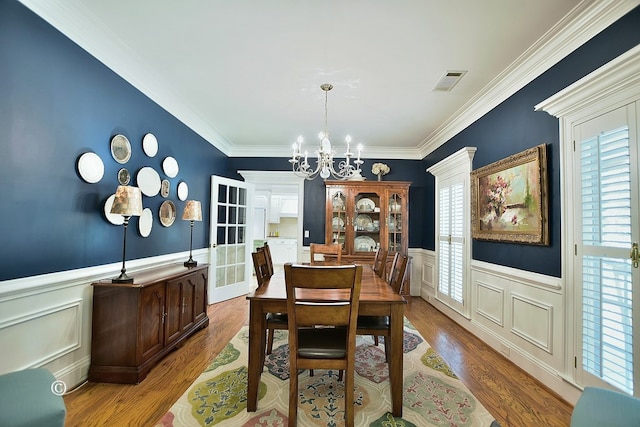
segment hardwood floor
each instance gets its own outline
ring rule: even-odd
[[[153,368],[145,380],[137,385],[126,385],[99,383],[87,383],[66,396],[67,415],[66,426],[153,426],[169,409],[243,325],[248,324],[248,303],[244,297],[240,297],[210,306],[208,310],[210,321],[209,327],[195,334],[179,349],[171,353]],[[569,426],[572,407],[531,377],[420,298],[411,297],[406,307],[405,314],[439,355],[446,361],[455,373],[503,427],[548,426]]]

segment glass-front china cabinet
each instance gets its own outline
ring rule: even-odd
[[[380,247],[389,251],[389,260],[393,259],[395,252],[400,251],[407,255],[408,245],[408,204],[409,182],[389,181],[326,181],[326,242],[338,242],[343,244],[343,259],[371,263],[376,250]]]

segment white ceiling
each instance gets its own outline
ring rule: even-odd
[[[346,133],[365,146],[364,157],[421,159],[637,4],[639,1],[593,0],[276,0],[21,0],[22,2],[229,156],[289,156],[291,145],[299,134],[305,135],[308,146],[316,147],[316,136],[324,127],[324,94],[319,87],[324,82],[335,86],[328,96],[328,131],[339,153]],[[433,88],[447,70],[469,71],[451,92],[433,92]]]

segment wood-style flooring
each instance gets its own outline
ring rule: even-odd
[[[153,426],[169,409],[243,325],[248,324],[248,302],[243,296],[235,299],[212,305],[207,309],[210,320],[209,327],[195,334],[180,348],[166,356],[160,363],[153,368],[145,380],[137,385],[128,385],[97,383],[86,383],[64,397],[67,410],[66,426]],[[420,298],[406,297],[410,300],[405,309],[406,316],[441,357],[447,362],[454,372],[503,427],[552,426],[569,426],[572,406],[457,324]]]

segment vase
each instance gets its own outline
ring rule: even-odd
[[[378,173],[377,176],[378,181],[381,181],[382,179],[382,173]]]

